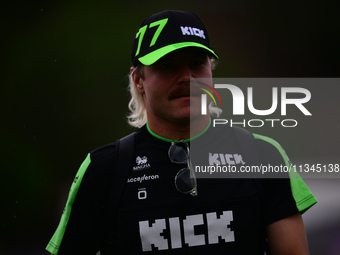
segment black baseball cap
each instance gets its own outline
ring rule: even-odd
[[[164,56],[172,51],[186,47],[198,47],[207,50],[213,57],[218,58],[211,47],[207,31],[203,23],[198,16],[193,13],[185,11],[166,10],[150,16],[143,20],[133,39],[132,50],[132,65],[136,67],[139,62],[145,65],[151,65]]]

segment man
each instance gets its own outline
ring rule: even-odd
[[[288,164],[288,157],[276,142],[266,137],[254,135],[245,142],[256,145],[253,155],[246,154],[244,144],[238,140],[235,129],[230,127],[213,129],[210,124],[210,116],[201,114],[197,108],[200,104],[200,93],[194,81],[199,78],[211,78],[214,61],[217,56],[212,49],[206,29],[198,17],[192,13],[181,11],[165,11],[145,18],[135,36],[132,48],[132,66],[130,70],[130,90],[131,94],[129,124],[139,128],[134,137],[134,141],[121,156],[123,144],[113,143],[91,152],[80,168],[70,191],[69,198],[57,230],[46,249],[53,254],[96,254],[99,250],[102,255],[110,254],[263,254],[269,248],[271,254],[308,254],[307,242],[301,214],[317,202],[300,178],[288,179],[196,179],[193,175],[193,164],[190,158],[190,143],[197,140],[203,154],[207,155],[212,146],[237,157],[239,164],[250,164],[261,158],[261,162],[274,165]],[[132,151],[132,162],[126,162],[128,151]],[[217,108],[211,108],[212,115],[218,113]],[[201,158],[206,165],[207,158]]]

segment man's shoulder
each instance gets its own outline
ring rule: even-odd
[[[115,141],[101,146],[95,149],[90,152],[91,158],[105,158],[105,157],[114,155],[114,154],[116,150],[117,145],[117,141]]]
[[[212,133],[218,136],[218,138],[221,134],[225,134],[235,136],[238,141],[240,142],[240,140],[244,143],[250,144],[255,142],[257,146],[264,146],[268,149],[280,150],[282,149],[283,151],[282,147],[279,142],[272,138],[268,136],[256,133],[253,132],[245,128],[239,126],[235,126],[225,125],[225,127],[216,127],[214,128]]]
[[[285,153],[283,148],[280,143],[276,140],[272,138],[267,136],[254,133],[252,133],[253,136],[257,144],[265,149],[270,150],[274,150],[279,152],[280,154]]]
[[[121,143],[126,138],[136,134],[140,132],[134,132],[130,134],[129,135],[122,137],[116,141],[106,144],[95,149],[90,152],[91,162],[94,161],[102,161],[109,162],[113,163],[115,158],[116,153],[118,148],[118,141]]]
[[[288,157],[285,151],[279,142],[271,137],[260,134],[255,133],[241,127],[235,127],[234,125],[233,129],[237,139],[242,146],[246,146],[251,148],[256,151],[260,154],[262,158],[270,159],[275,162],[283,160],[283,161],[287,161]]]
[[[286,165],[289,164],[289,159],[284,149],[279,142],[274,139],[270,137],[253,133],[254,134],[252,134],[259,149],[262,153],[263,156],[268,159],[271,163],[276,162],[281,162]]]

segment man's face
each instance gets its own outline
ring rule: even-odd
[[[193,78],[212,78],[211,61],[204,50],[197,48],[184,48],[168,54],[151,66],[143,66],[141,71],[142,75],[136,84],[144,98],[146,108],[148,117],[148,121],[153,120],[158,120],[176,122],[186,122],[190,121],[190,110],[198,112],[191,112],[191,117],[199,117],[200,113],[201,91],[197,88],[190,87],[190,80]],[[190,89],[192,90],[190,95]]]

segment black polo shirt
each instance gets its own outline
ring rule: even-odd
[[[109,254],[108,249],[117,254],[263,254],[266,240],[265,232],[266,226],[276,221],[307,209],[317,201],[301,179],[295,180],[288,178],[271,179],[225,178],[197,178],[198,197],[181,193],[175,188],[174,180],[177,172],[187,165],[173,163],[169,160],[168,151],[172,141],[157,136],[145,126],[137,131],[133,160],[117,214],[105,211],[105,203],[110,203],[110,198],[106,196],[106,188],[112,180],[110,173],[114,170],[114,159],[116,143],[105,146],[90,153],[81,167],[71,189],[68,201],[58,228],[47,248],[51,253],[66,254],[94,254],[101,249],[102,255]],[[197,141],[203,156],[198,159],[193,159],[193,164],[208,165],[217,160],[220,164],[236,166],[238,169],[248,163],[231,128],[217,128],[210,127],[192,142],[192,148]],[[274,166],[287,165],[287,157],[275,141],[255,135],[255,142],[258,149],[256,153],[261,159],[261,163]]]

